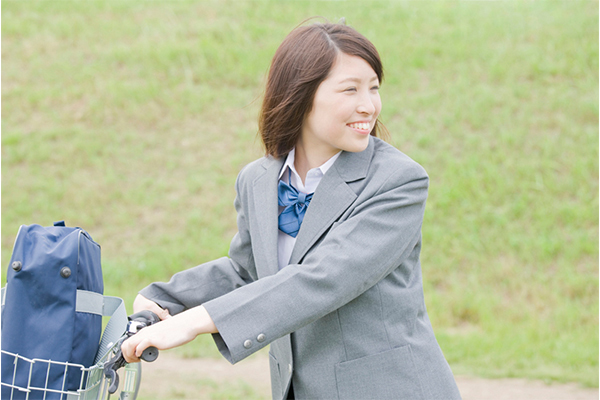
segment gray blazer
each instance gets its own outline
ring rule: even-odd
[[[236,363],[270,343],[269,351],[273,399],[284,399],[292,380],[296,399],[459,399],[460,395],[449,367],[436,341],[425,307],[419,259],[422,223],[429,179],[423,168],[401,152],[377,138],[371,137],[368,148],[360,153],[343,152],[320,182],[305,216],[288,266],[279,271],[277,258],[278,218],[277,186],[279,173],[284,160],[265,157],[250,164],[241,171],[236,182],[237,196],[235,202],[238,231],[231,243],[228,256],[173,275],[169,283],[155,283],[139,292],[174,314],[203,303],[219,331],[213,337],[221,353],[232,363]]]

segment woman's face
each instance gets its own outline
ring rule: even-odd
[[[298,146],[302,146],[307,154],[311,154],[325,161],[341,150],[352,152],[359,152],[365,150],[368,145],[370,133],[374,127],[377,118],[381,110],[381,101],[379,93],[379,82],[376,73],[366,61],[359,57],[340,53],[327,78],[319,85],[314,98],[312,109],[306,117],[302,127],[302,131]]]

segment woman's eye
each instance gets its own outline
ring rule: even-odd
[[[354,92],[358,90],[354,87],[351,87],[346,89],[343,91],[347,92],[351,92],[355,91]]]
[[[371,89],[371,90],[378,91],[380,87],[378,86],[373,86]]]

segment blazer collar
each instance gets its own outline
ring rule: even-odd
[[[299,262],[310,248],[343,213],[350,206],[357,196],[347,183],[366,178],[374,149],[374,138],[370,137],[368,148],[358,153],[342,152],[331,168],[326,172],[317,188],[305,215],[301,228],[296,238],[296,243],[290,259],[290,264]],[[259,232],[253,232],[254,240],[257,234],[263,246],[253,246],[254,252],[260,248],[264,249],[264,255],[256,254],[257,260],[265,260],[266,274],[274,274],[278,272],[278,210],[277,189],[279,174],[286,158],[274,158],[269,156],[264,158],[261,164],[265,171],[253,181],[254,210],[258,221]]]
[[[259,277],[275,274],[278,270],[278,189],[279,173],[283,165],[285,158],[276,158],[269,156],[264,158],[261,164],[265,171],[256,178],[253,182],[253,192],[254,214],[258,231],[251,228],[253,242],[259,241],[260,245],[253,245],[253,249]]]
[[[296,238],[296,242],[290,260],[290,264],[299,263],[306,253],[355,200],[357,195],[347,184],[362,179],[366,177],[374,149],[374,140],[371,136],[367,150],[357,153],[343,151],[336,161],[323,177],[316,190],[305,215],[301,228]]]
[[[363,152],[353,153],[344,151],[336,161],[332,168],[336,168],[341,179],[348,183],[361,179],[364,179],[367,175],[374,150],[375,144],[375,139],[371,135],[368,146]]]

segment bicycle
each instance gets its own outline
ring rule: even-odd
[[[105,297],[113,300],[117,308],[110,312],[111,318],[103,333],[94,365],[87,367],[79,364],[34,358],[30,359],[17,354],[2,350],[2,362],[11,361],[15,364],[12,383],[1,382],[0,384],[10,391],[10,400],[30,399],[91,400],[102,400],[107,399],[116,394],[120,400],[134,400],[137,396],[141,380],[141,363],[127,364],[121,353],[121,343],[142,329],[161,320],[157,315],[149,311],[143,311],[127,317],[126,328],[122,329],[125,313],[122,299]],[[48,376],[58,368],[62,368],[63,372],[62,385],[61,389],[48,387]],[[152,362],[158,357],[158,350],[154,347],[148,347],[140,358],[145,361]],[[66,390],[67,379],[74,374],[81,376],[78,390]],[[40,387],[39,382],[32,382],[32,377],[39,368],[46,368],[45,385]],[[29,367],[29,373],[26,380],[15,381],[17,368],[23,368],[22,364]],[[115,341],[115,330],[120,330],[120,334]],[[123,367],[123,378],[119,378],[119,371]],[[118,385],[122,382],[120,390]]]

